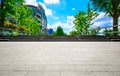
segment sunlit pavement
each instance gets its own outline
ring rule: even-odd
[[[0,76],[120,76],[120,42],[0,42]]]

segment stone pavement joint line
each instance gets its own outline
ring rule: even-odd
[[[50,72],[51,71],[0,71],[0,76],[120,76],[120,72],[83,72],[79,71],[81,72],[67,71],[68,72],[64,71],[62,72],[58,71],[60,72],[56,71],[58,72],[54,71]]]

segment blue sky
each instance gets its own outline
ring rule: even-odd
[[[76,13],[80,10],[86,10],[86,5],[87,7],[88,0],[83,0],[85,1],[79,0],[81,1],[67,0],[62,0],[58,3],[60,4],[46,4],[46,7],[48,7],[53,11],[53,15],[52,17],[49,16],[48,19],[48,21],[50,24],[55,22],[51,21],[51,19],[55,21],[57,21],[66,22],[67,16],[72,16],[76,15]],[[55,16],[57,18],[59,19],[54,19],[54,17],[53,16]]]
[[[74,27],[73,20],[75,19],[74,17],[78,12],[79,11],[86,11],[87,9],[87,5],[89,1],[90,0],[25,0],[26,2],[30,4],[37,5],[37,3],[40,3],[43,7],[45,10],[45,12],[47,16],[48,24],[48,28],[53,28],[54,30],[55,31],[57,27],[57,26],[61,26],[68,35],[70,31],[74,30],[73,25]],[[93,23],[92,27],[98,27],[96,26],[104,27],[111,26],[112,24],[112,18],[110,18],[107,14],[106,17],[104,12],[99,12],[100,15],[94,20],[93,19],[94,25]],[[119,22],[120,24],[120,20],[119,18]]]

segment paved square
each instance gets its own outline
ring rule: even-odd
[[[0,42],[0,76],[120,76],[120,42]]]

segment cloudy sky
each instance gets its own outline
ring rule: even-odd
[[[88,2],[90,1],[88,0],[25,0],[26,3],[30,4],[37,5],[37,3],[40,3],[43,7],[45,10],[45,12],[47,16],[48,24],[48,28],[53,28],[54,30],[55,31],[57,27],[57,26],[61,26],[67,34],[70,34],[68,33],[74,29],[73,26],[75,25],[72,23],[74,19],[74,17],[78,12],[79,11],[86,11]],[[99,12],[100,15],[94,20],[93,21],[94,23],[92,27],[96,27],[98,26],[103,27],[107,27],[112,25],[112,18],[111,18],[108,16],[106,15],[105,17],[105,13],[101,12]],[[120,20],[119,18],[119,22],[120,24]]]

